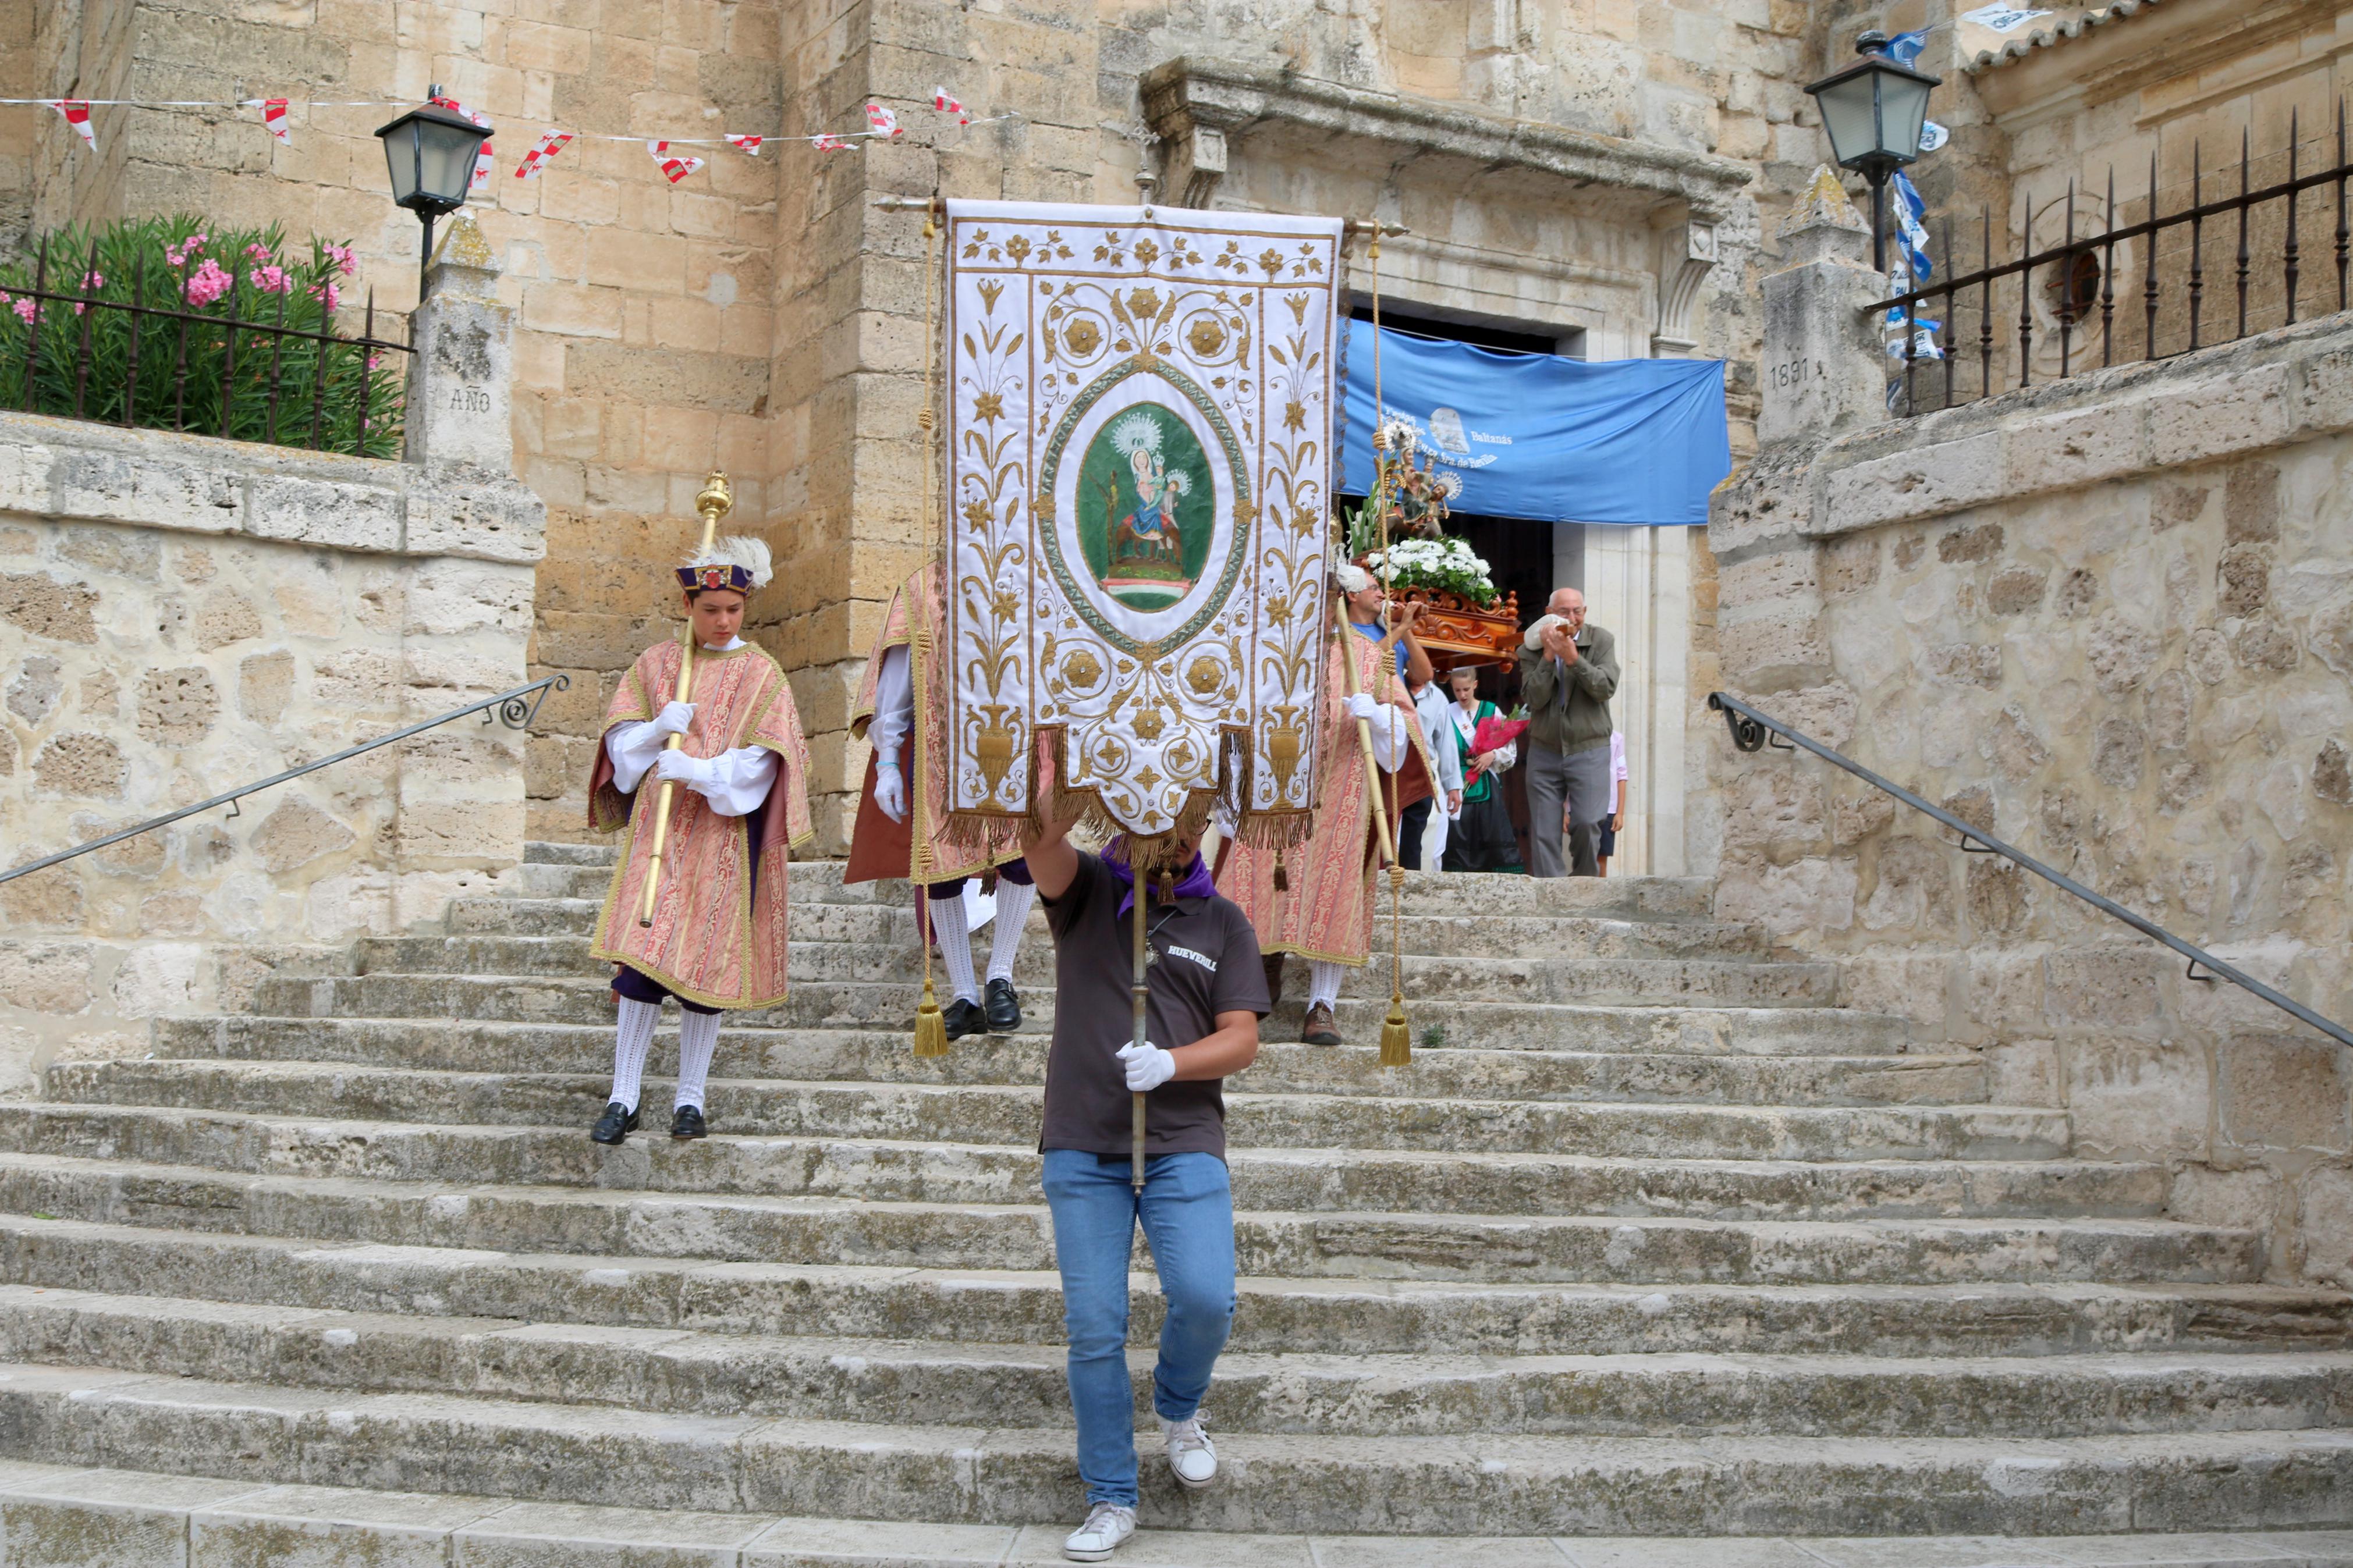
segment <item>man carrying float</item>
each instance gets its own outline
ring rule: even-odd
[[[755,539],[712,539],[712,525],[730,505],[723,481],[716,475],[697,500],[705,516],[704,544],[676,570],[690,628],[686,640],[661,642],[638,656],[613,698],[591,779],[588,818],[594,829],[628,833],[592,942],[592,955],[617,966],[612,984],[618,1009],[614,1079],[607,1105],[590,1133],[595,1142],[617,1146],[638,1127],[641,1078],[663,997],[675,996],[682,1009],[671,1137],[688,1141],[707,1135],[704,1097],[723,1011],[774,1006],[787,994],[788,853],[812,837],[806,743],[788,681],[772,658],[739,636],[749,595],[770,580],[769,551]]]

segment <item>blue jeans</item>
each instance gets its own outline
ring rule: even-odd
[[[1226,1164],[1211,1153],[1180,1152],[1149,1159],[1140,1204],[1130,1184],[1130,1163],[1077,1151],[1050,1150],[1044,1152],[1043,1187],[1051,1215],[1064,1298],[1070,1390],[1078,1429],[1078,1460],[1089,1503],[1137,1504],[1134,1399],[1125,1354],[1129,1313],[1129,1268],[1135,1225],[1140,1217],[1167,1304],[1155,1372],[1154,1408],[1166,1420],[1193,1416],[1208,1389],[1215,1360],[1227,1339],[1234,1312],[1236,1264],[1230,1188]]]

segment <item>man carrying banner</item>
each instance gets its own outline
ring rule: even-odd
[[[607,1105],[590,1133],[596,1142],[618,1146],[638,1126],[641,1077],[663,997],[675,995],[683,1010],[671,1137],[685,1140],[705,1137],[704,1093],[723,1010],[772,1006],[787,994],[788,851],[814,836],[807,789],[807,752],[789,684],[773,658],[738,636],[749,594],[770,580],[769,551],[755,539],[719,539],[676,571],[694,643],[688,700],[677,700],[688,652],[680,641],[665,640],[639,655],[611,701],[589,788],[590,826],[629,833],[592,941],[592,955],[618,966],[612,984],[618,1009],[614,1079]]]
[[[1065,1301],[1069,1381],[1089,1516],[1063,1545],[1071,1561],[1103,1562],[1134,1533],[1138,1489],[1134,1399],[1126,1354],[1133,1237],[1141,1225],[1166,1305],[1153,1378],[1153,1400],[1173,1479],[1191,1491],[1213,1483],[1218,1459],[1199,1411],[1235,1311],[1236,1256],[1231,1193],[1225,1155],[1223,1079],[1255,1060],[1260,1020],[1270,1009],[1250,922],[1215,886],[1198,852],[1198,833],[1175,836],[1158,863],[1184,869],[1138,884],[1123,836],[1098,856],[1078,851],[1050,816],[1027,851],[1056,942],[1056,1012],[1046,1077],[1042,1128],[1043,1179]],[[1138,897],[1145,899],[1145,1044],[1132,1037],[1134,927]],[[1145,1098],[1145,1180],[1133,1181],[1132,1099]]]
[[[1020,855],[1017,822],[947,836],[938,685],[927,686],[918,702],[917,671],[934,683],[946,616],[942,596],[945,568],[935,563],[921,571],[895,594],[870,657],[849,728],[873,746],[844,877],[848,883],[905,876],[925,887],[925,907],[955,996],[941,1012],[948,1039],[981,1033],[1011,1034],[1022,1022],[1013,973],[1034,891]],[[966,879],[994,868],[997,871],[996,919],[985,997],[975,971],[964,891]],[[914,800],[912,781],[920,782],[924,793]]]
[[[1395,782],[1384,781],[1382,810],[1395,810],[1431,795],[1434,770],[1427,760],[1418,715],[1398,675],[1430,676],[1430,661],[1410,633],[1421,605],[1402,605],[1389,635],[1380,626],[1387,595],[1368,570],[1344,563],[1333,574],[1345,605],[1345,630],[1329,644],[1318,781],[1310,837],[1280,855],[1284,886],[1277,887],[1277,853],[1242,841],[1232,845],[1217,884],[1251,920],[1266,964],[1270,993],[1280,1001],[1280,954],[1296,953],[1310,960],[1310,992],[1301,1040],[1322,1047],[1342,1044],[1335,1013],[1344,970],[1370,962],[1379,841],[1356,721],[1368,721],[1375,762]]]

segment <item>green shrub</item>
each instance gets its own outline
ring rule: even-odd
[[[325,333],[353,287],[351,248],[312,237],[306,257],[290,254],[281,227],[216,231],[184,215],[58,229],[47,236],[46,292],[76,300],[31,300],[43,239],[0,267],[0,407],[383,458],[399,455],[404,354],[241,330],[250,323]],[[79,304],[81,299],[178,312],[180,319]],[[273,380],[277,390],[274,431],[269,412]],[[388,319],[379,316],[376,334],[387,337]]]

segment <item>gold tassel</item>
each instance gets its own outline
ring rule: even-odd
[[[1385,1068],[1408,1066],[1411,1062],[1410,1032],[1403,1008],[1401,994],[1393,991],[1390,1008],[1382,1026],[1377,1066]]]
[[[1383,1068],[1409,1066],[1411,1060],[1410,1031],[1403,1005],[1401,967],[1401,940],[1398,915],[1404,876],[1403,868],[1393,862],[1389,868],[1393,931],[1393,985],[1391,1004],[1381,1031],[1378,1064]]]
[[[913,1055],[921,1058],[935,1058],[950,1055],[951,1047],[945,1032],[944,1018],[935,998],[932,978],[926,973],[914,1026]],[[1384,1058],[1386,1062],[1387,1045],[1384,1036]]]
[[[1170,871],[1163,869],[1158,877],[1158,901],[1165,904],[1173,901],[1175,895],[1175,879]]]
[[[1279,846],[1275,850],[1274,867],[1272,876],[1272,883],[1275,892],[1287,892],[1289,889],[1289,879],[1282,848]]]

